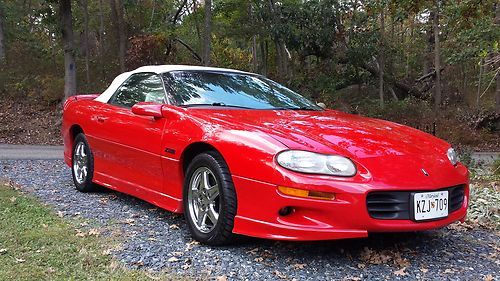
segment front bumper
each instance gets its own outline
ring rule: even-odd
[[[452,212],[445,218],[437,220],[424,222],[416,222],[408,219],[400,220],[373,219],[369,214],[366,203],[367,194],[373,191],[380,191],[380,188],[370,183],[357,183],[337,182],[329,189],[336,194],[336,199],[329,201],[287,196],[278,192],[277,185],[237,176],[233,176],[233,181],[238,195],[238,207],[233,232],[240,234],[256,237],[281,240],[323,240],[367,237],[369,232],[396,232],[419,231],[440,228],[465,218],[469,197],[469,184],[465,184],[464,200],[460,208]],[[279,209],[289,206],[295,210],[290,214],[285,216],[279,216]],[[427,188],[421,191],[429,191],[434,190]]]

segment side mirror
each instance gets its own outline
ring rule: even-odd
[[[159,104],[150,102],[139,102],[132,107],[132,112],[137,115],[154,117],[156,119],[163,118],[162,109],[163,104]]]
[[[326,104],[322,102],[320,102],[316,104],[323,109],[326,109]]]

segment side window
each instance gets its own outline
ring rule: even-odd
[[[140,73],[133,75],[119,87],[112,97],[110,98],[109,103],[112,104],[125,107],[131,107],[137,103],[147,101],[145,102],[165,103],[165,95],[161,79],[158,75],[147,73]]]

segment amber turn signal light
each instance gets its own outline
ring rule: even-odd
[[[300,189],[288,187],[280,186],[278,186],[278,190],[282,193],[286,195],[294,196],[298,197],[307,198],[319,199],[328,200],[333,200],[335,199],[335,195],[334,193],[315,191]]]

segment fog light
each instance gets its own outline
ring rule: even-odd
[[[293,212],[293,208],[289,206],[285,207],[284,207],[280,209],[278,213],[279,213],[280,216],[286,216],[292,213]]]
[[[307,198],[319,199],[328,200],[333,200],[335,199],[335,195],[334,193],[315,191],[293,188],[289,187],[279,186],[278,189],[282,194],[293,196]]]

